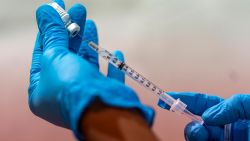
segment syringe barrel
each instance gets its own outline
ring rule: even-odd
[[[175,102],[176,104],[176,100],[175,99],[164,92],[159,95],[158,96],[159,98],[171,107],[173,107],[174,103],[176,106]],[[174,111],[175,108],[172,108],[172,110],[171,109],[170,107],[171,112],[172,111]]]

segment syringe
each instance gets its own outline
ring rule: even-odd
[[[149,90],[153,93],[157,95],[160,99],[170,106],[170,111],[182,114],[190,118],[191,120],[199,122],[201,124],[205,123],[204,122],[202,118],[198,116],[194,115],[194,114],[187,110],[187,105],[185,104],[179,99],[176,100],[169,95],[164,90],[160,88],[152,82],[150,81],[140,74],[123,62],[113,55],[108,51],[103,48],[100,47],[96,44],[94,42],[83,39],[83,40],[88,42],[89,47],[90,47],[95,51],[103,58],[110,63],[115,67],[123,72],[142,86]],[[63,9],[57,4],[57,3],[54,2],[47,4],[53,7],[59,14],[63,22],[64,22],[65,26],[68,31],[71,38],[72,38],[78,35],[82,38],[79,34],[80,28],[77,24],[72,22],[67,12]]]
[[[91,41],[87,41],[89,42],[88,45],[94,50],[103,58],[110,63],[115,67],[123,72],[129,77],[136,81],[139,84],[145,88],[149,90],[153,93],[157,95],[160,99],[170,106],[170,111],[179,113],[184,115],[190,118],[191,120],[199,122],[201,124],[205,123],[204,122],[201,117],[195,115],[186,109],[187,105],[183,103],[180,99],[175,99],[169,95],[164,91],[152,82],[140,74],[123,62],[116,57],[111,53],[103,48],[99,47],[98,45]],[[83,40],[86,41],[88,40]]]

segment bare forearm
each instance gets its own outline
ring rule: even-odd
[[[109,107],[104,105],[99,102],[96,102],[87,110],[82,119],[80,124],[81,131],[84,136],[86,140],[91,141],[101,141],[99,140],[106,141],[136,141],[140,140],[147,141],[157,141],[156,137],[141,115],[140,115],[138,111]]]

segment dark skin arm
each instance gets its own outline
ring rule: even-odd
[[[111,107],[105,105],[100,102],[95,102],[89,107],[84,115],[81,120],[80,124],[80,128],[81,132],[84,136],[87,141],[137,141],[141,140],[146,141],[156,141],[158,140],[142,116],[138,111],[134,110],[123,109]]]

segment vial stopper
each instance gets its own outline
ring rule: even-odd
[[[80,26],[79,25],[75,23],[71,23],[71,24],[67,26],[67,29],[69,33],[70,38],[72,38],[76,36],[76,34],[77,36],[80,31]]]

